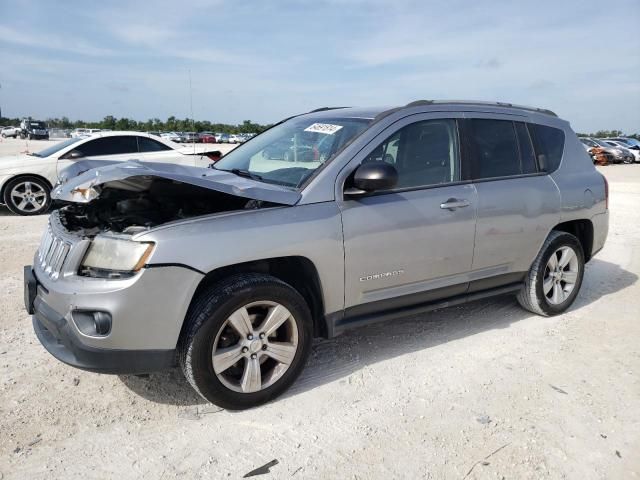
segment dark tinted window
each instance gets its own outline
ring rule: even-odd
[[[161,151],[170,150],[170,148],[162,143],[153,139],[146,137],[137,137],[138,141],[139,151],[142,152],[154,152]]]
[[[564,132],[557,128],[536,124],[529,124],[529,129],[533,142],[540,169],[549,172],[555,171],[559,166],[562,156],[564,148]]]
[[[515,122],[515,125],[520,151],[521,169],[523,174],[532,173],[536,173],[537,169],[535,155],[528,131],[524,123],[519,122]]]
[[[398,172],[399,179],[395,189],[425,186],[447,183],[459,180],[459,145],[456,121],[451,119],[441,119],[418,122],[405,126],[386,140],[370,153],[365,162],[385,161],[394,165]]]
[[[136,138],[135,136],[108,136],[89,141],[77,147],[74,151],[79,151],[86,157],[92,156],[111,155],[137,153],[138,149]]]
[[[513,122],[500,120],[478,119],[471,119],[469,123],[469,129],[470,139],[475,148],[475,167],[474,178],[478,179],[516,175],[521,174],[518,145]]]

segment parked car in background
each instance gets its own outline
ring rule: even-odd
[[[218,142],[216,143],[230,143],[229,140],[230,136],[228,134],[224,133],[220,133],[216,135],[216,137]]]
[[[608,138],[603,140],[608,141],[612,141],[618,143],[622,147],[629,149],[634,156],[635,161],[638,162],[640,161],[640,141],[632,138],[617,137],[619,138]]]
[[[210,149],[200,148],[194,152],[192,147],[175,149],[176,145],[160,138],[139,132],[103,132],[92,135],[73,138],[57,143],[39,152],[0,157],[0,203],[4,203],[12,212],[21,215],[33,215],[46,212],[51,204],[50,191],[59,180],[68,178],[95,167],[133,159],[143,161],[172,163],[183,165],[206,167],[213,161],[220,158],[219,152]]]
[[[185,132],[182,137],[182,141],[185,143],[198,143],[201,141],[197,132]]]
[[[89,129],[83,128],[75,128],[71,133],[71,138],[80,138],[89,135],[88,130]]]
[[[21,129],[20,127],[8,126],[7,127],[3,127],[0,133],[3,138],[12,137],[12,138],[16,138],[20,135]]]
[[[211,132],[200,132],[199,134],[199,138],[200,142],[205,143],[217,143],[215,135]]]
[[[71,131],[67,129],[57,128],[51,128],[49,129],[50,139],[72,138],[70,137]]]
[[[636,156],[640,154],[640,152],[636,152],[635,156],[634,153],[629,147],[629,146],[621,142],[614,141],[605,139],[600,139],[601,141],[610,146],[621,150],[623,155],[623,163],[632,163],[636,161]]]
[[[106,132],[111,130],[94,129],[88,128],[77,128],[72,131],[70,135],[71,135],[71,138],[80,138],[90,136],[96,133],[98,133],[104,131]]]
[[[243,143],[244,141],[243,137],[239,134],[230,134],[229,137],[228,143],[236,144]]]
[[[594,161],[601,165],[612,163],[623,163],[623,155],[621,150],[611,146],[597,139],[590,137],[580,137],[579,139],[585,147],[592,155]]]
[[[181,137],[178,133],[174,132],[165,132],[160,135],[163,139],[174,142],[178,143],[181,142],[182,138]]]
[[[640,148],[640,141],[634,138],[628,137],[615,137],[614,138],[610,138],[606,139],[609,140],[620,141],[632,147],[636,147]]]
[[[314,337],[332,338],[350,329],[499,295],[513,294],[524,309],[544,317],[565,313],[579,294],[587,262],[605,245],[609,223],[607,179],[595,169],[568,122],[545,110],[502,104],[420,101],[392,109],[327,109],[290,118],[226,155],[211,170],[172,167],[139,169],[117,165],[91,171],[56,189],[56,198],[72,203],[53,213],[32,267],[25,267],[25,305],[40,343],[57,359],[80,368],[107,373],[147,373],[179,365],[196,393],[225,409],[243,409],[269,402],[291,386],[307,363]],[[329,138],[331,146],[324,161],[297,163],[264,159],[263,149],[304,135],[307,145]],[[386,327],[391,336],[396,326],[391,322]],[[89,198],[76,192],[95,191]]]
[[[30,118],[26,118],[21,121],[20,128],[20,137],[24,139],[40,139],[49,140],[49,134],[47,126],[44,121],[34,120]]]

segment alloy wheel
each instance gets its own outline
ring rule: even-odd
[[[47,194],[44,188],[40,185],[32,181],[27,180],[16,184],[10,191],[10,196],[11,200],[17,209],[26,213],[32,213],[43,209],[47,202]]]
[[[579,268],[579,261],[575,251],[570,246],[563,246],[556,250],[550,257],[547,263],[543,279],[543,292],[549,304],[558,305],[562,303],[569,297],[575,286],[578,278]]]
[[[294,318],[287,308],[280,304],[268,301],[258,301],[246,305],[238,309],[229,316],[220,329],[213,344],[212,357],[213,370],[222,384],[233,391],[243,393],[253,393],[266,389],[278,381],[289,368],[294,359],[298,349],[298,328]]]

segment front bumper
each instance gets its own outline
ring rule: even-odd
[[[192,296],[202,276],[188,269],[175,266],[145,269],[134,278],[119,281],[92,279],[77,277],[52,279],[36,268],[25,267],[24,284],[25,307],[33,316],[33,327],[38,338],[43,345],[55,358],[74,367],[102,373],[147,373],[165,369],[176,364],[175,350],[184,318]],[[78,312],[104,311],[110,314],[112,321],[110,331],[105,335],[88,335],[82,332],[77,324]]]
[[[36,296],[35,303],[35,312],[32,318],[33,327],[37,337],[41,343],[50,354],[60,361],[74,367],[98,373],[121,374],[129,374],[148,373],[163,370],[176,365],[176,350],[119,350],[94,348],[84,345],[63,317]]]

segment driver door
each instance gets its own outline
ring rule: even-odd
[[[345,255],[345,313],[346,321],[420,305],[438,299],[464,293],[467,289],[472,262],[477,204],[477,195],[474,185],[461,179],[462,163],[456,113],[443,118],[431,114],[413,115],[389,127],[371,143],[371,147],[352,161],[348,168],[352,171],[363,162],[387,162],[393,164],[398,172],[399,180],[394,188],[361,196],[345,197],[338,203],[342,211]]]

